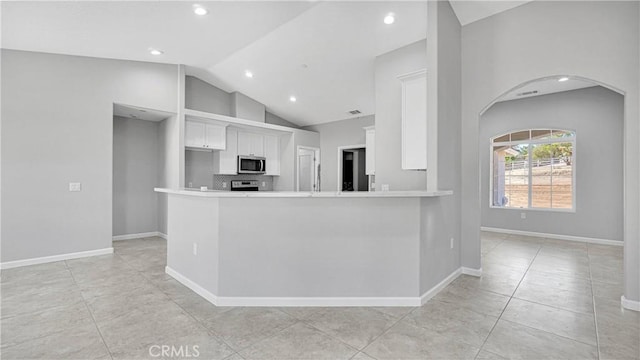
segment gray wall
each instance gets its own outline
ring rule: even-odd
[[[268,111],[266,111],[265,118],[265,122],[270,124],[283,126],[295,128],[300,128],[299,126],[280,117]]]
[[[462,167],[465,172],[462,185],[463,265],[476,268],[480,266],[480,174],[478,149],[479,129],[479,116],[483,110],[504,93],[525,82],[550,76],[567,74],[585,77],[607,84],[625,93],[624,156],[624,186],[625,296],[630,300],[640,301],[640,190],[639,163],[640,105],[639,78],[640,14],[638,2],[591,1],[587,2],[560,1],[548,2],[535,1],[465,26],[462,33],[462,79],[463,88]]]
[[[159,148],[159,123],[118,117],[113,117],[113,215],[112,232],[114,236],[158,231],[158,208],[157,195],[153,190],[158,184]]]
[[[214,169],[213,162],[214,164],[213,152],[209,151],[204,151],[188,150],[185,151],[185,187],[199,188],[206,185],[209,189],[213,189],[213,173]]]
[[[383,184],[389,184],[390,190],[426,190],[426,171],[408,171],[402,170],[401,147],[401,83],[397,78],[398,76],[427,67],[426,60],[426,41],[422,40],[379,56],[375,58],[376,134],[376,190],[380,190]]]
[[[623,218],[623,156],[623,96],[600,86],[531,98],[497,103],[482,115],[480,125],[479,150],[481,162],[481,178],[482,226],[537,232],[615,240],[622,240]],[[529,128],[562,128],[576,131],[575,167],[576,175],[575,192],[576,212],[529,211],[517,209],[497,209],[489,207],[490,151],[490,137],[516,130]],[[527,212],[527,219],[520,219],[520,212]]]
[[[252,120],[289,127],[299,128],[299,126],[285,119],[267,111],[264,105],[252,99],[241,93],[229,93],[193,76],[186,76],[185,89],[185,105],[187,109],[195,110]]]
[[[353,119],[349,119],[310,126],[303,128],[306,130],[314,131],[320,134],[321,170],[321,191],[338,191],[337,177],[339,165],[337,161],[338,151],[338,147],[350,145],[365,144],[365,132],[363,128],[375,124],[375,117],[372,115]]]
[[[229,116],[232,116],[232,109],[231,94],[195,77],[191,76],[186,76],[185,87],[185,107],[189,109]]]
[[[461,27],[448,1],[430,1],[428,5],[428,32],[427,45],[428,57],[432,61],[427,65],[428,79],[435,78],[437,82],[436,93],[427,94],[427,107],[437,109],[437,159],[438,167],[437,176],[438,188],[453,190],[453,195],[436,198],[426,198],[421,201],[422,213],[427,219],[421,229],[421,244],[420,248],[421,264],[421,276],[420,281],[422,293],[432,288],[455,270],[461,266],[460,257],[461,249],[461,197],[460,193],[462,172],[460,166],[461,148]],[[450,246],[450,238],[455,243],[452,250]]]
[[[177,66],[149,63],[16,51],[3,49],[1,54],[2,78],[2,136],[1,140],[2,186],[2,262],[84,251],[110,248],[112,235],[113,102],[173,112],[177,109]],[[82,182],[82,192],[68,192],[69,182]]]
[[[264,123],[265,121],[265,117],[266,109],[264,105],[249,97],[241,93],[237,92],[233,92],[231,95],[231,110],[232,114],[231,116],[242,119],[251,120]]]

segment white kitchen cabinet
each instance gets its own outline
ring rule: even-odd
[[[238,133],[238,155],[253,156],[264,157],[264,136],[259,134],[252,133],[240,131]]]
[[[279,137],[272,135],[264,135],[264,155],[266,159],[266,175],[279,176],[280,174],[280,154]]]
[[[221,125],[209,124],[193,121],[186,121],[185,126],[185,146],[191,148],[212,149],[210,150],[219,149],[224,150],[226,147],[226,126]]]
[[[366,175],[375,175],[375,126],[369,126],[364,128],[365,132],[365,144],[366,148],[365,159],[365,171]]]
[[[425,170],[427,162],[427,94],[426,71],[424,69],[404,75],[398,77],[402,84],[402,169],[407,170]]]
[[[214,151],[214,174],[221,175],[237,175],[237,158],[238,154],[237,150],[238,140],[238,131],[231,128],[226,128],[226,150]]]

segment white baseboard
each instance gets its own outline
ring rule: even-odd
[[[622,246],[624,245],[624,242],[615,240],[594,238],[575,236],[554,234],[535,232],[516,230],[498,228],[488,227],[481,227],[482,231],[494,232],[498,233],[529,236],[554,239],[571,241],[588,243],[605,245]]]
[[[624,295],[622,296],[621,297],[621,303],[624,308],[627,309],[635,311],[640,311],[640,301],[635,301],[627,299]]]
[[[165,269],[166,273],[210,302],[217,306],[239,306],[270,307],[274,306],[283,307],[293,306],[293,307],[316,306],[328,307],[371,306],[385,306],[406,307],[421,306],[421,298],[417,297],[222,297],[215,295],[168,266]]]
[[[217,306],[221,306],[218,302],[218,297],[202,287],[181,274],[168,266],[165,267],[165,272],[170,276],[190,289],[208,301]]]
[[[476,269],[465,267],[463,267],[461,268],[462,274],[478,277],[481,277],[482,275],[482,268]]]
[[[19,260],[12,261],[0,263],[0,269],[7,269],[25,266],[47,263],[65,260],[68,260],[86,257],[110,254],[113,253],[113,247],[107,248],[87,251],[63,254],[50,256]]]
[[[463,268],[458,268],[449,275],[439,283],[424,293],[420,298],[420,304],[416,306],[419,306],[424,304],[429,300],[436,295],[463,273]]]
[[[420,306],[420,297],[218,297],[218,306],[234,306],[275,307],[307,307],[311,306],[316,307],[411,307]]]
[[[113,241],[118,241],[136,239],[152,237],[160,237],[164,239],[166,239],[166,234],[156,231],[152,232],[140,233],[134,234],[130,234],[114,236],[112,238]]]

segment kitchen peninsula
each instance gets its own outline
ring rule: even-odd
[[[176,190],[156,188],[157,192],[168,194],[168,216],[167,273],[211,302],[220,306],[418,306],[427,298],[432,287],[428,278],[442,279],[442,274],[428,273],[432,263],[438,261],[434,247],[437,238],[450,235],[434,233],[435,224],[450,221],[441,217],[441,196],[452,195],[451,191],[415,191],[343,193],[325,192],[241,192]]]

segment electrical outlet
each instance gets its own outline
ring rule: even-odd
[[[454,237],[450,238],[450,248],[453,249],[454,247],[454,238],[452,238]]]
[[[197,255],[197,252],[198,248],[197,243],[193,243],[193,255]]]
[[[262,187],[266,187],[266,182],[264,181],[262,181]]]
[[[227,182],[222,182],[222,188],[227,188]]]
[[[193,187],[193,183],[191,182],[189,182],[188,185],[189,188],[192,188]]]
[[[73,182],[69,183],[69,191],[72,192],[77,192],[81,191],[81,183],[77,182]]]
[[[389,184],[382,184],[381,186],[381,190],[384,191],[389,191]]]
[[[521,214],[521,219],[526,219],[526,214],[527,213],[523,212]]]

